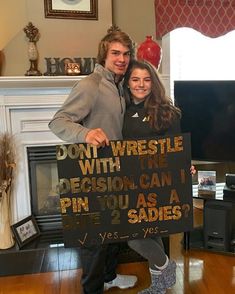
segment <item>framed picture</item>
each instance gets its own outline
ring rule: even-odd
[[[24,246],[26,244],[35,239],[40,235],[40,231],[36,222],[33,216],[28,216],[28,217],[11,226],[13,233],[20,248]]]
[[[45,17],[48,18],[59,18],[68,19],[89,20],[97,20],[98,18],[98,0],[44,0],[44,5]]]
[[[200,171],[199,169],[198,174],[198,194],[201,195],[209,194],[212,195],[216,193],[216,171]]]

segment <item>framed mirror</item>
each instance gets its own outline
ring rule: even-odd
[[[98,0],[44,0],[44,5],[45,17],[47,18],[70,19],[91,20],[97,20],[98,18]]]

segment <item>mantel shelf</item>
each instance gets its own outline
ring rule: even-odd
[[[55,88],[62,87],[70,87],[74,85],[74,83],[75,83],[85,77],[86,76],[28,76],[30,77],[24,76],[3,76],[5,77],[0,77],[0,93],[5,90],[20,88],[20,89],[25,88],[34,88],[57,87]]]

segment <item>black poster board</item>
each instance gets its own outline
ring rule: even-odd
[[[179,134],[174,136],[167,136],[150,139],[135,140],[111,141],[109,146],[100,149],[86,143],[70,144],[57,146],[57,160],[60,185],[60,197],[65,246],[69,247],[126,241],[132,239],[152,237],[158,235],[166,235],[193,230],[192,181],[190,172],[191,162],[190,134]]]

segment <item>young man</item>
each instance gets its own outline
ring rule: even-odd
[[[127,34],[116,28],[110,30],[106,36],[100,42],[98,51],[97,62],[93,73],[80,81],[74,86],[69,96],[63,105],[55,115],[49,124],[50,128],[60,139],[71,142],[84,142],[100,146],[108,145],[110,140],[122,139],[122,127],[125,108],[125,101],[123,97],[122,80],[129,64],[130,60],[134,58],[134,44]],[[112,287],[118,287],[122,289],[133,287],[138,279],[134,276],[116,275],[117,257],[120,247],[116,244],[105,244],[107,245],[89,246],[80,248],[80,254],[83,270],[82,279],[82,283],[84,294],[100,294]]]

